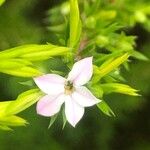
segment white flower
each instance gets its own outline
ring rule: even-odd
[[[74,127],[76,126],[76,125],[83,116],[84,112],[84,107],[89,107],[94,105],[100,102],[100,100],[95,97],[85,86],[82,85],[86,84],[91,78],[93,73],[92,56],[87,58],[83,59],[75,63],[72,69],[69,74],[67,79],[55,74],[48,74],[38,77],[34,78],[34,80],[37,85],[46,95],[39,100],[37,104],[37,113],[43,116],[52,116],[59,112],[60,109],[62,104],[65,103],[65,114],[68,122]]]

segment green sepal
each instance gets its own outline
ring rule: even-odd
[[[97,104],[98,108],[105,114],[108,116],[112,117],[113,115],[115,118],[115,115],[111,108],[109,106],[105,101],[101,101],[101,102]]]

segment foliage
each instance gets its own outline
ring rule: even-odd
[[[4,0],[0,0],[0,6],[6,1]]]
[[[70,0],[59,5],[49,10],[47,20],[52,21],[51,26],[46,27],[55,35],[56,35],[58,40],[55,40],[56,45],[49,43],[42,45],[32,44],[24,45],[4,50],[0,52],[0,72],[11,75],[21,77],[35,77],[44,74],[38,66],[37,63],[43,62],[52,58],[57,60],[58,58],[65,66],[64,68],[70,69],[74,62],[79,60],[88,56],[93,56],[94,58],[93,66],[94,70],[94,74],[92,79],[87,86],[97,97],[103,100],[98,106],[99,109],[108,116],[115,116],[112,110],[104,100],[104,96],[112,92],[125,94],[134,96],[138,96],[138,91],[126,84],[121,73],[121,67],[127,69],[132,59],[130,58],[135,58],[148,61],[148,58],[136,50],[136,36],[126,34],[138,23],[140,23],[142,27],[149,31],[150,21],[148,17],[149,13],[149,2],[142,3],[140,0],[131,3],[129,0],[116,2],[117,1],[108,1],[92,0],[79,1],[79,6],[77,0]],[[0,129],[9,130],[9,126],[16,126],[25,125],[26,121],[15,115],[26,109],[35,103],[42,94],[36,89],[32,89],[19,95],[17,99],[13,101],[3,102],[0,103],[0,108],[2,108],[0,112]],[[66,75],[65,71],[55,69],[50,72],[55,72]],[[56,118],[49,124],[52,125]]]
[[[32,62],[45,60],[53,56],[65,55],[69,50],[69,48],[65,47],[61,47],[50,44],[46,45],[26,45],[13,48],[0,52],[0,60],[1,58],[0,67],[0,72],[6,73],[12,75],[24,77],[32,77],[37,76],[42,74],[42,72],[41,72],[34,67]]]
[[[8,126],[24,126],[28,123],[25,120],[15,115],[31,106],[32,105],[36,102],[38,101],[38,100],[42,95],[42,93],[37,89],[34,89],[27,91],[19,95],[17,99],[13,101],[1,102],[0,103],[0,129],[9,130],[11,130],[12,129]]]

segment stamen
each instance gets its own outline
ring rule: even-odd
[[[65,94],[69,95],[73,93],[74,89],[73,84],[71,81],[66,81],[65,84],[64,88],[65,90]]]

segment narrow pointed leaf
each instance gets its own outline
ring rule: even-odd
[[[33,77],[42,75],[43,73],[36,69],[28,66],[24,66],[24,67],[17,68],[13,68],[12,70],[12,68],[8,69],[9,68],[4,68],[2,69],[1,67],[0,72],[11,75],[15,76],[24,77]]]
[[[69,48],[65,47],[61,47],[57,46],[59,47],[55,47],[49,50],[39,51],[41,52],[35,52],[27,54],[22,55],[21,57],[28,60],[33,61],[39,61],[49,59],[50,57],[57,56],[65,55],[69,52]]]
[[[43,94],[37,89],[34,89],[27,91],[19,95],[18,98],[9,105],[8,106],[6,109],[7,110],[6,113],[7,115],[16,114],[26,109],[35,103],[39,100],[42,95],[43,97]]]
[[[30,45],[25,45],[16,47],[1,51],[0,54],[0,59],[12,58],[19,57],[22,55],[32,53],[43,51],[47,50],[51,50],[53,48],[57,46],[51,44],[45,45],[29,44]]]
[[[5,125],[0,125],[0,130],[11,131],[13,130],[9,127]]]
[[[67,119],[65,113],[65,108],[63,106],[62,114],[63,120],[63,124],[62,129],[64,129],[67,122]]]
[[[0,6],[6,1],[4,0],[0,0]]]
[[[127,53],[121,56],[116,58],[117,59],[111,60],[113,59],[108,60],[100,67],[99,68],[99,75],[102,77],[109,73],[113,70],[115,69],[127,60],[130,55]]]
[[[11,101],[6,101],[4,102],[0,102],[0,117],[3,116],[5,116],[6,115],[8,106],[13,102]]]
[[[103,90],[100,86],[96,84],[91,84],[93,85],[89,86],[88,87],[93,94],[98,98],[102,98],[103,96]]]
[[[53,125],[57,118],[58,114],[57,114],[53,116],[52,116],[50,120],[50,122],[48,128],[49,129],[50,129],[52,125]]]
[[[29,81],[19,82],[21,85],[24,85],[29,87],[32,87],[34,85],[32,80],[27,80]]]
[[[25,126],[27,123],[27,121],[20,117],[14,115],[12,116],[0,117],[0,124],[4,126]]]
[[[112,117],[110,116],[115,116],[114,112],[112,110],[105,101],[101,101],[98,105],[97,103],[98,108],[105,114],[107,114],[105,115]]]
[[[125,84],[115,83],[107,83],[105,84],[101,84],[101,86],[105,94],[108,94],[113,92],[118,93],[129,95],[134,96],[139,96],[139,94],[137,92],[139,91]]]
[[[76,46],[76,45],[80,38],[81,30],[81,22],[80,17],[78,4],[78,0],[70,0],[70,37],[69,41],[70,39],[69,43],[70,47],[72,47]]]
[[[141,53],[137,51],[133,51],[132,56],[138,59],[145,61],[149,61],[149,58],[144,55]]]
[[[0,70],[7,69],[14,69],[23,67],[27,65],[31,65],[33,64],[29,61],[21,59],[8,59],[4,60],[1,60],[0,63]]]
[[[0,53],[0,57],[1,61],[2,59],[19,58],[23,58],[34,61],[44,60],[49,58],[53,56],[57,56],[66,54],[69,50],[70,49],[66,47],[62,47],[55,45],[50,44],[46,45],[42,45],[30,44],[29,45],[25,45],[16,47],[2,51]]]

